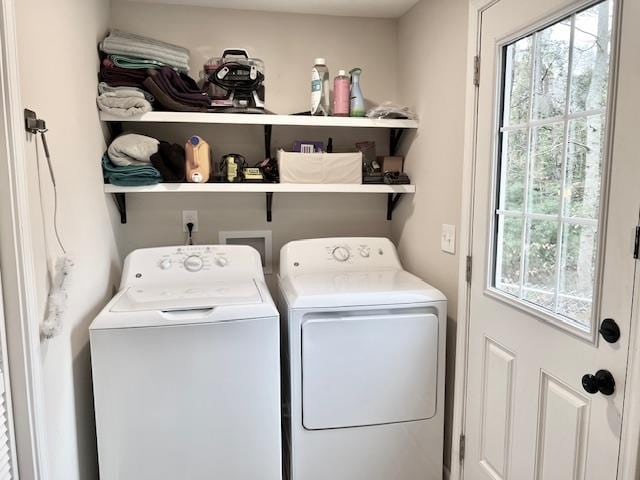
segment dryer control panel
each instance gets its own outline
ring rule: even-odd
[[[391,269],[402,269],[395,247],[391,241],[385,238],[368,237],[311,239],[291,242],[282,247],[280,259],[280,276],[293,275],[310,272],[368,270]]]
[[[143,283],[148,284],[159,284],[166,283],[178,284],[182,281],[186,283],[215,281],[223,279],[244,278],[264,278],[260,255],[256,250],[249,246],[231,245],[187,245],[189,246],[165,247],[135,250],[126,257],[121,283],[121,287]]]

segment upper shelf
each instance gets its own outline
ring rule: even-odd
[[[132,117],[122,117],[100,112],[100,120],[111,122],[140,122],[173,123],[229,124],[304,126],[331,127],[386,128],[397,129],[418,129],[418,122],[414,120],[394,119],[374,119],[363,117],[335,117],[295,115],[247,114],[210,113],[198,112],[171,112],[155,111]]]

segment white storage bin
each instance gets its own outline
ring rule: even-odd
[[[362,152],[344,153],[309,153],[289,152],[278,150],[278,164],[280,179],[280,183],[319,184],[362,184]]]

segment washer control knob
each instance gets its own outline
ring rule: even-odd
[[[228,263],[228,259],[225,257],[216,257],[215,261],[218,266],[223,267],[227,265]]]
[[[184,265],[185,269],[191,272],[196,272],[201,270],[203,266],[203,261],[198,255],[192,255],[187,257],[184,261]]]
[[[370,248],[368,247],[361,247],[360,250],[360,255],[364,258],[369,258],[370,256]]]
[[[350,257],[350,253],[348,249],[344,247],[340,246],[336,247],[332,250],[332,255],[335,260],[339,262],[343,262],[347,261]]]
[[[162,270],[168,270],[172,265],[171,259],[167,258],[163,258],[165,259],[162,259],[159,265]]]

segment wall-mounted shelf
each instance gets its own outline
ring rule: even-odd
[[[105,184],[104,192],[113,194],[123,223],[127,222],[125,194],[160,193],[165,194],[176,193],[266,193],[267,221],[271,221],[273,196],[274,193],[357,193],[388,194],[387,211],[387,219],[391,220],[393,211],[402,194],[409,193],[415,193],[415,185],[345,184],[304,184],[216,183],[199,184],[191,183],[162,183],[150,186],[127,187]]]
[[[100,120],[110,122],[140,122],[173,123],[227,124],[244,125],[269,125],[292,126],[328,127],[370,128],[417,129],[419,123],[414,120],[392,119],[372,119],[368,118],[294,115],[248,114],[205,113],[197,112],[170,112],[154,111],[132,117],[120,117],[101,112]]]
[[[418,129],[418,122],[414,120],[398,119],[382,119],[293,115],[208,113],[196,112],[168,112],[154,111],[137,116],[124,118],[100,112],[100,120],[110,123],[114,136],[122,132],[122,122],[175,123],[249,125],[262,125],[264,130],[265,159],[271,157],[271,138],[273,126],[336,127],[341,128],[384,128],[389,130],[389,155],[395,155],[405,129]],[[227,184],[193,184],[189,183],[179,184],[162,183],[153,186],[143,187],[120,187],[112,185],[105,185],[105,193],[113,194],[123,224],[127,222],[126,207],[126,193],[215,192],[221,193],[242,192],[262,192],[266,194],[267,221],[271,222],[272,214],[273,193],[387,193],[387,220],[391,220],[393,211],[404,193],[415,193],[415,185],[379,185],[309,184],[253,184],[249,183]]]

